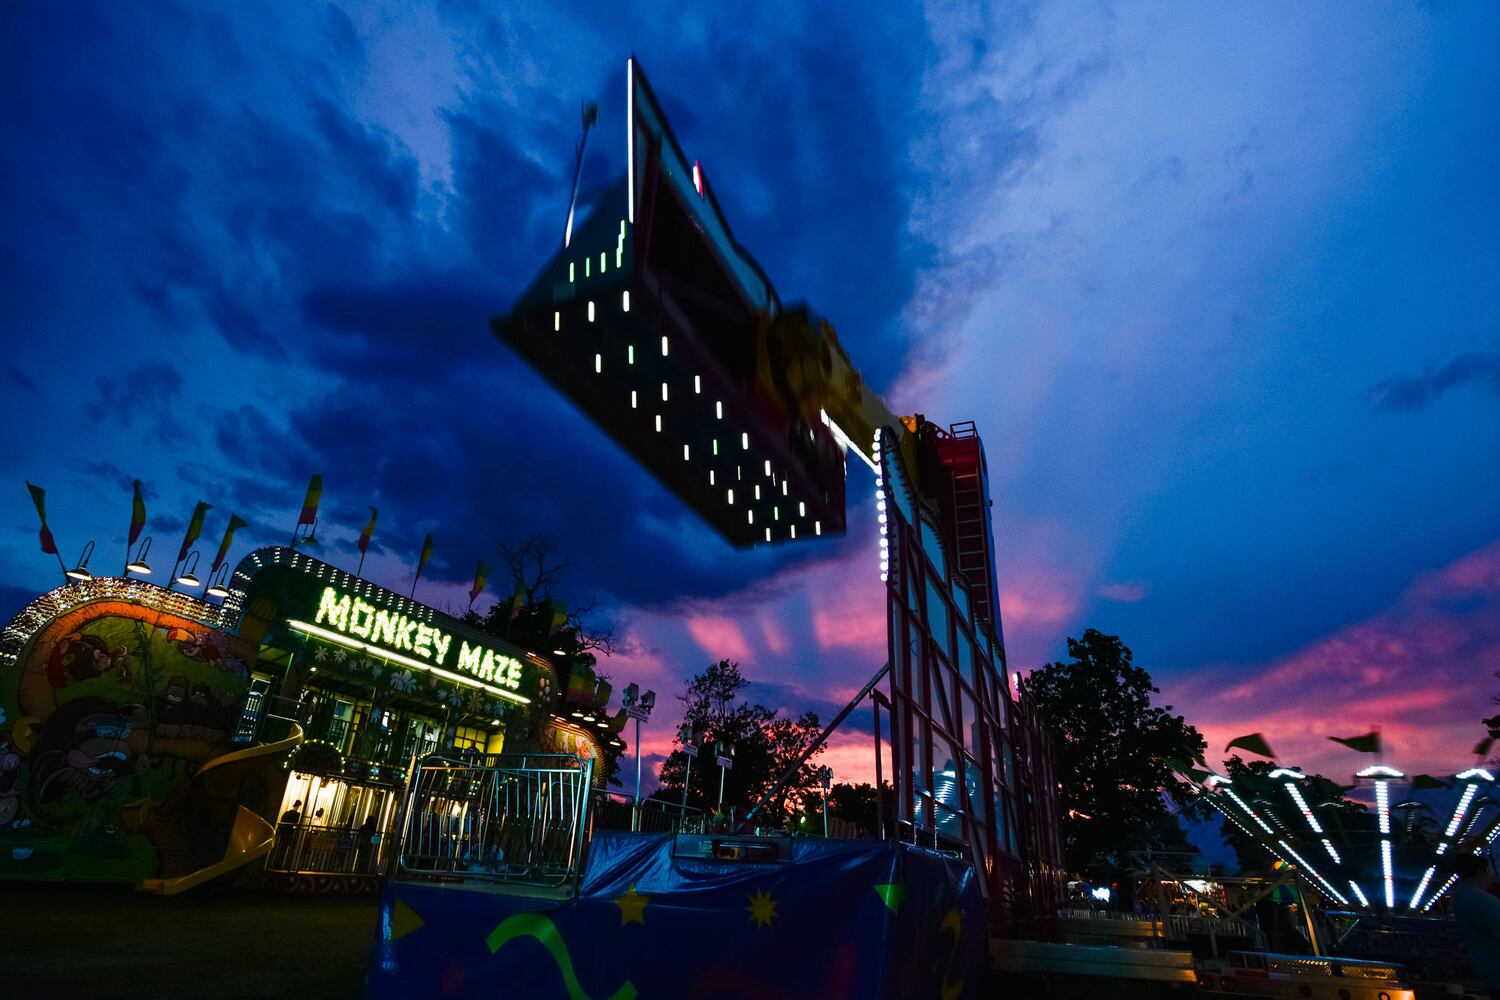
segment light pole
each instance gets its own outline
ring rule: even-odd
[[[818,768],[817,775],[822,787],[822,800],[823,830],[825,839],[829,837],[828,816],[828,795],[831,785],[833,772],[829,766],[825,765]]]
[[[722,812],[722,806],[725,788],[725,778],[727,771],[732,768],[733,762],[734,747],[732,743],[721,741],[716,744],[716,761],[721,769],[721,777],[718,801],[718,811]]]
[[[648,719],[654,706],[655,692],[649,690],[641,694],[638,684],[632,683],[626,688],[622,700],[622,705],[628,717],[635,719],[635,742],[637,765],[635,800],[635,807],[638,814],[641,798],[642,764],[640,737],[641,722]]]
[[[694,733],[692,727],[685,723],[679,729],[679,738],[687,758],[681,807],[684,814],[686,809],[691,774],[692,760],[698,756],[699,748],[694,741]]]

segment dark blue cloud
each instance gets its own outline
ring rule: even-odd
[[[1436,368],[1430,368],[1420,375],[1389,378],[1365,391],[1365,400],[1378,409],[1395,412],[1409,411],[1423,408],[1451,390],[1468,385],[1478,385],[1500,395],[1500,351],[1465,352]]]

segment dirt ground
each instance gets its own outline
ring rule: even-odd
[[[327,1000],[360,997],[377,918],[376,898],[282,898],[245,889],[205,887],[174,898],[142,895],[128,886],[19,883],[0,883],[0,996],[20,1000],[34,998],[213,998],[312,997]]]

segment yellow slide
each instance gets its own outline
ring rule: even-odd
[[[221,860],[180,877],[142,879],[137,886],[138,890],[163,895],[174,895],[230,872],[269,853],[275,842],[275,829],[266,819],[242,805],[238,805],[225,853]],[[303,730],[294,724],[288,737],[281,741],[244,748],[212,759],[203,765],[193,779],[195,793],[214,799],[238,798],[246,774],[266,765],[303,742]]]

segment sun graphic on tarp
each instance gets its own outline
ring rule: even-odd
[[[762,927],[770,927],[777,916],[776,904],[772,896],[764,890],[757,890],[749,899],[748,912],[752,921]]]

